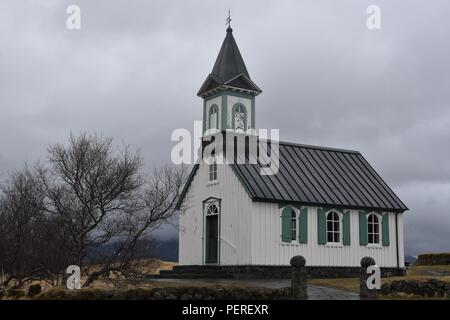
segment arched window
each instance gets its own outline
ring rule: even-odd
[[[373,213],[370,213],[368,217],[368,244],[380,244],[380,220],[377,214]]]
[[[288,206],[288,207],[283,208],[281,215],[282,220],[281,223],[281,234],[282,242],[290,243],[298,240],[298,215],[296,211],[292,207]]]
[[[209,164],[209,181],[216,181],[217,179],[217,160],[215,156],[212,161],[213,162]]]
[[[242,104],[238,104],[234,106],[233,111],[233,127],[235,130],[242,131],[246,131],[246,121],[247,123],[246,115],[246,111],[245,107]]]
[[[207,207],[206,215],[215,215],[219,214],[219,210],[216,204],[212,204]]]
[[[296,213],[293,208],[292,210],[291,208],[291,238],[293,241],[297,240],[297,218]]]
[[[209,129],[218,129],[218,109],[217,105],[214,105],[210,107],[209,112]]]
[[[330,211],[327,215],[327,242],[330,243],[339,243],[341,242],[340,231],[341,230],[340,226],[341,220],[340,222],[340,217],[338,213],[334,211]]]

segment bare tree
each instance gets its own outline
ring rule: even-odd
[[[126,212],[122,215],[115,217],[114,224],[118,226],[116,236],[122,240],[112,255],[105,259],[102,267],[97,270],[90,275],[83,286],[88,286],[100,276],[107,276],[112,271],[118,272],[123,276],[129,278],[134,278],[137,276],[139,267],[139,253],[143,250],[140,246],[142,239],[148,236],[163,223],[167,221],[176,214],[177,211],[175,207],[180,195],[186,179],[186,170],[184,166],[177,169],[173,167],[166,166],[159,170],[155,169],[151,175],[146,179],[142,189],[134,200],[138,204],[133,207],[134,210]]]
[[[118,272],[123,276],[134,274],[133,263],[137,257],[140,240],[176,213],[175,206],[185,179],[185,168],[164,167],[160,170],[156,170],[148,178],[141,175],[142,161],[138,154],[130,151],[128,147],[121,150],[112,148],[112,139],[83,134],[77,137],[71,136],[67,146],[57,144],[49,149],[49,165],[37,167],[45,200],[44,210],[50,215],[52,223],[58,224],[60,242],[67,254],[69,263],[79,265],[82,269],[83,274],[88,276],[83,286],[88,286],[100,277],[106,277],[112,272]],[[101,247],[112,242],[119,244],[112,252],[102,254]],[[93,267],[91,262],[100,258],[101,262]]]
[[[35,263],[39,257],[37,247],[42,244],[40,231],[39,227],[45,223],[44,207],[44,200],[38,189],[37,180],[34,174],[28,168],[24,170],[11,174],[8,180],[1,186],[0,207],[0,265],[1,271],[6,273],[7,277],[4,280],[4,285],[8,285],[11,281],[15,280],[18,286],[35,279],[39,279],[43,270],[43,266]]]
[[[62,284],[67,266],[74,264],[79,265],[86,280],[82,286],[88,286],[100,278],[108,278],[114,281],[113,275],[122,279],[136,280],[140,277],[141,259],[152,249],[151,233],[163,223],[171,219],[177,212],[175,208],[186,179],[186,168],[166,166],[146,176],[142,174],[142,158],[127,147],[120,149],[113,148],[112,139],[83,134],[77,137],[71,136],[67,145],[57,144],[49,148],[48,162],[37,164],[33,170],[25,169],[11,175],[0,188],[0,272],[4,271],[7,276],[4,284],[8,285],[13,279],[19,286],[34,279],[45,280],[54,285]]]

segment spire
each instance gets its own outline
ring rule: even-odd
[[[212,71],[208,76],[199,91],[197,95],[202,96],[210,91],[215,89],[217,90],[221,87],[232,87],[254,92],[254,94],[258,94],[262,92],[252,81],[233,35],[233,30],[230,26],[231,18],[227,19],[228,27],[226,30],[226,35]]]
[[[228,26],[225,39],[223,43],[220,51],[213,68],[211,74],[220,78],[221,80],[226,81],[231,79],[241,74],[243,74],[250,78],[246,67],[235,40],[233,36],[233,31],[231,27]]]

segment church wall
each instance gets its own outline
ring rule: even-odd
[[[390,245],[385,247],[381,246],[375,247],[360,246],[359,241],[359,221],[358,211],[351,210],[350,222],[351,240],[351,245],[347,246],[329,245],[319,245],[317,237],[317,207],[308,207],[308,239],[307,244],[293,243],[282,243],[281,238],[281,209],[279,209],[278,204],[255,202],[252,217],[252,224],[253,228],[252,237],[252,264],[257,265],[288,265],[290,258],[296,255],[303,255],[306,259],[308,266],[360,266],[360,259],[365,256],[370,256],[374,258],[378,265],[382,267],[397,267],[395,224],[395,214],[390,212],[389,221]],[[399,255],[400,267],[404,267],[403,240],[403,215],[399,214],[398,224],[399,228]]]
[[[186,211],[180,216],[179,245],[179,265],[203,265],[203,232],[204,224],[203,201],[211,197],[221,198],[221,210],[219,219],[220,223],[219,254],[221,265],[240,265],[251,264],[251,217],[252,203],[247,193],[229,166],[218,164],[218,182],[211,184],[208,179],[208,165],[201,165],[192,182],[188,193],[185,199]]]

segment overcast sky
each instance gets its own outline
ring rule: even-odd
[[[170,133],[177,128],[193,129],[193,120],[202,120],[202,101],[195,94],[212,68],[224,37],[227,8],[231,9],[234,35],[252,78],[264,92],[256,99],[256,125],[260,128],[280,128],[280,139],[300,143],[355,149],[360,151],[411,210],[405,214],[405,254],[413,255],[423,252],[450,251],[450,4],[449,0],[419,1],[404,0],[300,1],[234,1],[40,0],[1,0],[0,5],[0,175],[44,157],[49,144],[66,141],[70,132],[90,131],[113,137],[118,144],[127,143],[140,150],[148,167],[170,162]],[[66,7],[74,3],[81,7],[81,30],[71,31],[66,28]],[[381,30],[368,31],[366,9],[371,3],[381,7]],[[167,228],[161,233],[168,237],[176,235],[174,228]]]

